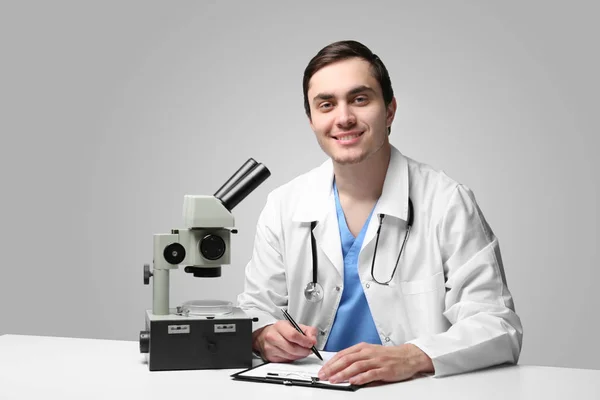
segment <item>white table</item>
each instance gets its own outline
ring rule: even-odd
[[[307,399],[416,399],[463,400],[467,399],[504,400],[527,399],[600,399],[600,370],[589,370],[519,365],[495,368],[444,378],[427,377],[404,382],[364,388],[351,392],[237,381],[231,380],[230,375],[240,370],[213,370],[150,372],[137,342],[12,335],[0,336],[0,399],[155,399],[168,400],[179,399],[194,400],[219,399],[252,400],[279,399],[284,400]]]

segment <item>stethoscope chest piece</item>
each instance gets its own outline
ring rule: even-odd
[[[305,298],[310,302],[316,302],[314,303],[321,301],[323,298],[323,289],[321,285],[317,282],[309,282],[306,287],[304,291]]]

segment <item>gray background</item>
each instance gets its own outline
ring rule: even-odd
[[[324,161],[302,109],[301,75],[308,61],[321,47],[340,39],[356,39],[366,44],[384,60],[390,72],[399,105],[390,140],[407,155],[441,169],[474,191],[481,207],[500,240],[508,280],[525,332],[521,363],[600,369],[598,294],[598,168],[597,148],[600,57],[598,53],[598,7],[593,2],[501,1],[379,2],[261,2],[51,1],[17,1],[0,3],[0,132],[1,216],[0,333],[135,340],[143,326],[144,310],[151,307],[151,286],[142,285],[142,265],[152,261],[152,236],[181,226],[184,194],[211,194],[250,156],[268,165],[273,176],[233,210],[240,233],[234,239],[233,261],[218,280],[197,280],[180,270],[172,273],[172,305],[191,299],[234,299],[243,287],[243,268],[251,253],[255,223],[269,191]]]

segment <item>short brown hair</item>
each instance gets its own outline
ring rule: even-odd
[[[394,95],[389,74],[385,66],[378,56],[363,44],[356,41],[348,40],[333,43],[320,50],[311,60],[304,71],[303,82],[304,105],[307,116],[311,119],[310,104],[308,98],[308,91],[309,81],[316,72],[326,66],[336,62],[351,58],[357,57],[365,60],[370,63],[373,76],[379,83],[381,87],[384,100],[386,107],[391,103]]]

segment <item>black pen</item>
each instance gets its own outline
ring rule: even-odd
[[[285,309],[281,309],[285,318],[290,322],[295,329],[303,335],[306,336],[304,332],[302,330],[287,311]],[[313,347],[312,345],[311,349],[314,354],[322,361],[324,361],[322,357],[314,345]]]

